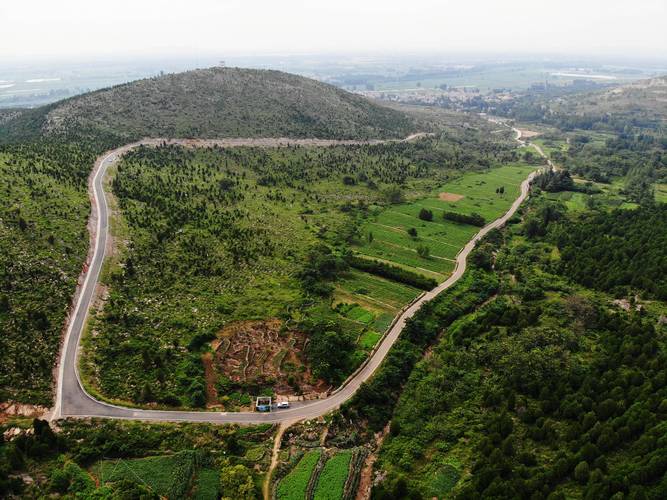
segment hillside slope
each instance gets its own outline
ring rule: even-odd
[[[121,140],[150,136],[157,137],[250,137],[265,136],[312,137],[344,139],[399,138],[415,130],[412,120],[399,111],[390,109],[327,84],[306,78],[277,71],[231,68],[211,68],[145,79],[82,95],[30,112],[7,124],[4,136],[24,137],[29,134],[76,138],[111,137]]]
[[[558,99],[550,106],[552,111],[561,114],[570,114],[580,116],[606,116],[618,119],[622,117],[630,119],[635,125],[650,128],[665,126],[667,122],[667,76],[663,76],[631,83],[606,90],[583,94],[578,94]]]

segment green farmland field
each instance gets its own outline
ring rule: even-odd
[[[353,452],[348,450],[337,453],[327,461],[319,477],[317,485],[314,494],[314,500],[338,500],[343,497],[344,489],[348,474],[349,465]]]
[[[350,270],[339,279],[339,284],[342,289],[350,293],[357,295],[373,304],[376,304],[379,309],[387,309],[397,311],[421,293],[418,289],[368,274],[360,271]]]
[[[306,453],[290,473],[281,480],[278,486],[277,498],[281,500],[304,500],[310,478],[320,458],[321,454],[321,450],[314,450]]]
[[[196,482],[196,486],[192,496],[193,500],[215,500],[219,498],[220,488],[220,472],[214,469],[204,469],[199,472]]]
[[[359,255],[384,261],[436,279],[443,282],[453,269],[456,256],[462,247],[479,231],[479,227],[443,220],[442,213],[448,211],[464,214],[478,213],[490,222],[505,213],[519,193],[521,183],[535,167],[524,165],[507,165],[479,173],[468,173],[443,185],[428,197],[413,202],[392,206],[382,211],[364,224],[361,231],[365,241],[354,248]],[[418,215],[423,208],[433,213],[433,221],[422,221]],[[458,201],[445,201],[440,197],[441,192],[462,196]],[[421,257],[416,250],[420,246],[426,246],[429,250],[429,257]],[[416,237],[409,234],[412,229],[417,231]],[[502,187],[502,194],[496,191]]]
[[[138,480],[142,483],[147,485],[155,492],[160,495],[167,495],[173,481],[173,473],[175,469],[177,461],[177,456],[157,456],[147,458],[128,460],[106,460],[99,463],[96,469],[98,475],[101,483],[113,482],[125,479]]]

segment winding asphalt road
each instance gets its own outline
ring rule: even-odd
[[[453,285],[462,277],[466,269],[467,257],[481,238],[493,229],[503,226],[528,196],[530,184],[535,172],[531,173],[521,185],[521,192],[508,211],[501,217],[482,228],[457,255],[455,269],[446,281],[422,295],[399,315],[366,362],[340,387],[327,398],[299,403],[293,403],[291,408],[268,413],[244,412],[172,411],[127,408],[99,401],[85,391],[80,379],[77,360],[80,340],[91,305],[95,297],[97,283],[105,256],[108,234],[108,206],[103,187],[104,176],[109,166],[126,152],[141,145],[154,145],[168,143],[190,146],[208,146],[215,145],[230,147],[245,145],[264,146],[312,145],[329,146],[339,144],[361,144],[357,141],[304,140],[276,139],[234,139],[197,141],[191,140],[176,140],[146,139],[106,153],[99,157],[90,178],[89,187],[92,204],[91,222],[95,224],[94,244],[87,269],[83,275],[83,283],[78,289],[75,306],[69,320],[58,367],[56,404],[51,414],[51,419],[71,417],[94,417],[143,420],[251,424],[289,422],[315,418],[337,409],[354,394],[365,381],[369,379],[382,362],[410,318],[419,310],[422,305]],[[519,130],[514,129],[517,141],[521,142]],[[405,139],[410,141],[424,134],[416,134]]]

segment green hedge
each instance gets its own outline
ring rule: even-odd
[[[429,290],[438,285],[436,280],[407,270],[400,267],[384,263],[379,261],[362,258],[357,256],[352,255],[347,258],[349,266],[359,270],[418,288],[424,290]]]

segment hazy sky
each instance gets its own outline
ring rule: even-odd
[[[2,0],[0,4],[0,59],[24,59],[39,56],[82,58],[93,56],[133,56],[171,53],[220,52],[221,56],[278,53],[354,52],[511,52],[577,54],[640,55],[659,56],[667,53],[667,0],[407,0],[403,1],[383,0],[108,0]]]

